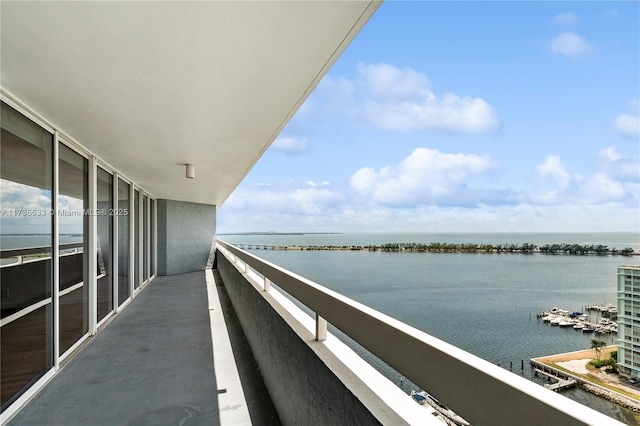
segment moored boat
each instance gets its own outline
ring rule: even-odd
[[[417,402],[422,405],[427,404],[433,408],[441,415],[454,424],[460,426],[470,426],[470,423],[465,420],[450,409],[444,405],[434,397],[425,391],[417,392],[416,393],[413,389],[409,395]]]

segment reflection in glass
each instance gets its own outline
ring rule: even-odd
[[[113,207],[113,176],[98,166],[97,171],[97,241],[96,245],[97,265],[97,318],[98,322],[104,318],[113,308],[113,295],[111,266],[110,262],[113,233],[112,215],[111,214]]]
[[[2,267],[0,271],[0,299],[2,324],[0,332],[0,397],[3,410],[20,395],[32,383],[53,367],[52,334],[52,242],[52,196],[53,136],[2,101],[0,108],[1,112],[0,159],[0,191],[3,213],[0,217],[0,240],[3,252]],[[8,253],[8,249],[21,249]]]
[[[87,333],[89,324],[88,317],[88,259],[85,255],[88,251],[86,235],[88,231],[88,217],[85,213],[89,206],[88,199],[88,160],[64,145],[59,143],[59,185],[58,208],[59,233],[61,242],[64,237],[80,241],[75,244],[60,243],[59,258],[59,350],[61,355]]]
[[[130,245],[129,236],[129,214],[130,208],[129,195],[130,185],[121,179],[118,179],[118,206],[117,210],[118,230],[118,306],[130,297],[129,278],[129,262],[130,256],[129,249]]]
[[[140,198],[140,194],[138,190],[134,190],[134,221],[135,225],[134,230],[134,285],[136,289],[140,287],[140,228],[141,224],[140,215],[140,208],[139,204]]]
[[[144,282],[149,278],[149,237],[148,203],[148,198],[145,194],[143,197],[143,262]]]

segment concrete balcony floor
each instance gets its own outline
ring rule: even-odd
[[[50,382],[10,421],[11,425],[123,425],[160,424],[175,425],[280,424],[217,272],[207,271],[156,278],[136,296],[134,300],[96,335],[77,356],[70,360]]]

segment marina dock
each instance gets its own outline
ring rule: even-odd
[[[591,304],[583,307],[581,312],[573,312],[555,307],[548,311],[541,312],[537,314],[537,318],[544,323],[561,328],[570,327],[577,331],[584,333],[593,333],[601,335],[610,334],[617,334],[618,329],[616,321],[618,312],[616,306],[612,305],[601,305]],[[597,318],[594,321],[589,314],[583,312],[596,311]]]
[[[554,383],[545,384],[544,387],[557,392],[577,386],[586,391],[636,412],[640,412],[640,394],[634,387],[626,386],[620,382],[607,381],[605,377],[599,376],[597,381],[591,380],[591,375],[574,370],[562,363],[580,360],[585,362],[589,359],[595,359],[597,355],[593,350],[579,351],[531,359],[530,363],[535,376],[546,378],[545,379]],[[618,347],[610,346],[606,348],[607,355]],[[607,387],[601,385],[600,381],[606,381]],[[554,367],[557,363],[562,369]],[[629,394],[637,394],[634,398]],[[613,390],[617,388],[621,391]]]
[[[552,381],[555,380],[555,382],[549,384],[545,384],[544,387],[545,387],[556,392],[560,392],[563,390],[577,386],[577,381],[572,378],[567,379],[558,377],[557,375],[546,371],[540,368],[536,367],[534,369],[534,374],[538,376],[542,376]]]

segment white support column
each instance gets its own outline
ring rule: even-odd
[[[89,156],[89,195],[89,208],[90,214],[88,220],[88,249],[85,255],[88,256],[88,287],[89,319],[89,333],[94,336],[97,331],[97,255],[96,251],[97,245],[97,164],[95,156]]]
[[[119,297],[118,292],[118,283],[119,279],[118,274],[118,230],[118,216],[111,213],[117,213],[118,209],[118,172],[113,172],[113,205],[110,207],[111,211],[108,210],[109,218],[112,222],[113,236],[113,242],[111,251],[112,255],[111,267],[112,274],[113,308],[115,313],[118,313],[118,308],[119,304],[118,301]]]
[[[60,354],[59,337],[60,332],[59,327],[59,242],[58,205],[59,183],[59,139],[58,130],[54,131],[53,160],[53,177],[52,206],[53,210],[52,219],[53,224],[52,229],[52,268],[51,272],[53,280],[52,298],[53,308],[53,346],[54,368],[58,371]]]
[[[266,292],[270,291],[271,287],[271,281],[269,278],[265,277],[264,278],[264,285],[263,290]]]
[[[319,341],[325,341],[327,337],[327,321],[322,317],[316,313],[316,340]]]

